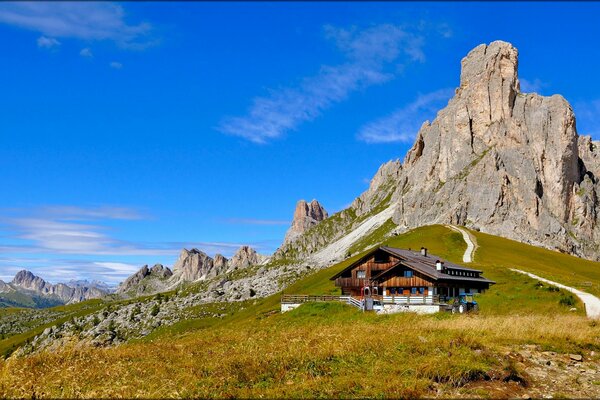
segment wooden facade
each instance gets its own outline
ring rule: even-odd
[[[336,286],[341,288],[342,295],[351,296],[400,296],[451,297],[463,293],[471,293],[480,292],[488,288],[493,282],[482,277],[480,271],[453,264],[428,254],[424,248],[421,252],[382,247],[372,251],[333,277]]]

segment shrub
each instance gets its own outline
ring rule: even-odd
[[[576,302],[574,297],[570,294],[566,295],[562,295],[559,301],[559,304],[562,305],[571,307],[575,305]]]
[[[155,316],[159,313],[160,309],[158,304],[154,304],[154,305],[151,310],[151,313],[149,313],[153,316]]]

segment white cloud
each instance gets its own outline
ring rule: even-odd
[[[137,220],[145,218],[145,215],[138,210],[125,207],[106,206],[92,207],[66,206],[44,206],[39,209],[39,213],[43,215],[55,216],[59,216],[64,219],[106,219],[129,220]]]
[[[402,108],[398,109],[389,115],[374,121],[363,126],[359,131],[357,138],[368,143],[411,142],[415,137],[420,127],[424,121],[435,116],[436,112],[445,105],[453,93],[452,89],[444,89],[426,94],[420,94],[413,102]]]
[[[122,63],[114,61],[110,63],[109,66],[114,69],[121,69],[123,67]]]
[[[54,48],[60,46],[61,43],[57,40],[53,38],[51,38],[44,36],[42,36],[37,39],[37,43],[38,47],[43,48],[49,49]]]
[[[125,21],[125,12],[122,6],[108,2],[0,2],[0,23],[11,25],[38,32],[50,37],[67,38],[73,38],[85,40],[110,40],[125,48],[144,48],[154,43],[148,39],[152,26],[147,23],[130,24]]]
[[[80,56],[89,58],[93,57],[93,54],[90,48],[84,48],[79,52]]]
[[[583,102],[578,102],[574,104],[574,109],[577,120],[577,129],[580,134],[591,135],[594,140],[600,140],[600,99]]]
[[[256,143],[263,143],[296,129],[302,123],[313,120],[331,106],[346,99],[353,92],[374,85],[383,83],[393,78],[393,74],[388,69],[396,69],[399,63],[411,61],[423,61],[425,57],[422,50],[423,42],[422,38],[414,35],[396,25],[384,24],[361,30],[354,28],[346,30],[329,26],[325,27],[326,37],[334,41],[338,48],[346,56],[346,62],[335,66],[322,65],[318,74],[302,79],[298,86],[269,91],[269,95],[255,98],[246,116],[226,118],[217,129],[224,133],[241,137]]]
[[[199,241],[177,242],[133,242],[115,238],[114,220],[132,221],[144,218],[144,214],[131,208],[109,206],[95,207],[59,206],[49,206],[32,209],[1,209],[0,228],[4,229],[0,239],[0,279],[11,280],[15,273],[22,269],[27,269],[40,276],[53,282],[63,282],[73,279],[97,279],[111,283],[118,283],[145,264],[151,265],[157,262],[174,262],[182,248],[198,248],[210,255],[221,253],[229,258],[241,245],[248,244],[259,250],[264,247],[264,243],[210,242]]]
[[[541,79],[536,78],[532,81],[524,78],[520,78],[519,81],[520,81],[521,91],[524,93],[541,93],[542,89],[548,86],[548,85],[540,80]]]

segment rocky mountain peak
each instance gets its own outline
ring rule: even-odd
[[[209,271],[213,269],[213,259],[203,252],[195,248],[191,249],[192,250],[183,249],[176,263],[173,265],[173,273],[181,277],[179,278],[184,281],[194,281],[200,279],[205,279],[207,276]]]
[[[251,248],[250,246],[244,245],[239,248],[229,262],[229,268],[230,270],[247,268],[248,266],[257,265],[261,263],[264,259],[264,257],[258,254],[255,249]]]
[[[284,240],[284,244],[288,243],[294,240],[299,236],[312,227],[328,217],[328,213],[322,205],[318,201],[313,199],[309,204],[304,200],[299,200],[296,205],[293,220],[291,226],[287,232]]]
[[[161,264],[156,264],[151,268],[146,265],[142,266],[139,270],[130,276],[118,286],[116,293],[126,293],[133,290],[137,291],[139,293],[143,293],[146,289],[157,290],[164,289],[166,282],[161,282],[171,277],[174,273],[167,267],[165,267]]]
[[[21,270],[16,274],[11,283],[24,289],[36,291],[43,291],[47,284],[43,279],[35,275],[31,272],[27,270]]]
[[[495,41],[488,45],[482,44],[473,49],[461,60],[461,69],[460,86],[457,92],[457,96],[466,97],[474,95],[496,94],[488,99],[477,97],[473,100],[483,107],[477,107],[478,114],[487,114],[490,123],[512,116],[511,110],[520,87],[518,79],[518,51],[512,44],[501,41]]]
[[[595,178],[591,174],[586,181],[587,171],[597,170],[597,158],[591,154],[579,154],[581,150],[594,147],[580,146],[572,108],[563,97],[521,93],[518,78],[518,52],[511,44],[499,41],[476,47],[462,61],[461,84],[447,106],[439,111],[433,122],[424,123],[411,150],[407,153],[399,179],[400,185],[393,197],[396,207],[394,221],[402,227],[412,227],[430,223],[453,223],[466,225],[494,234],[549,247],[590,254],[593,243],[592,231],[597,230]]]

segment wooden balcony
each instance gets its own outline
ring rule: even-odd
[[[335,285],[338,287],[363,287],[367,285],[368,283],[368,279],[364,278],[344,278],[340,277],[335,280]]]

